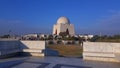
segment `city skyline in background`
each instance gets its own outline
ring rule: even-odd
[[[52,34],[53,29],[53,25],[56,23],[58,18],[62,16],[64,16],[68,18],[70,20],[71,24],[74,24],[76,34],[101,34],[99,33],[110,35],[116,34],[120,34],[120,26],[119,28],[120,22],[120,1],[118,0],[98,0],[100,1],[96,0],[1,0],[0,3],[0,35],[8,34],[10,32],[14,34],[19,35],[31,33],[37,33]]]

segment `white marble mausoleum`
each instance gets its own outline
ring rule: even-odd
[[[65,17],[60,17],[57,21],[57,22],[53,27],[53,34],[59,35],[60,32],[66,32],[66,30],[69,34],[70,35],[75,35],[74,26],[75,25],[71,24],[69,19]]]

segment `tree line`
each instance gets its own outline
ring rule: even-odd
[[[110,36],[106,35],[98,36],[100,35],[96,35],[89,41],[94,42],[120,42],[120,35],[114,35]]]

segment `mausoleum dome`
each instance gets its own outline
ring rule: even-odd
[[[57,24],[70,24],[70,22],[68,18],[64,17],[60,17],[57,21]]]

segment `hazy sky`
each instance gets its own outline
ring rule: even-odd
[[[0,35],[7,34],[9,33],[9,30],[11,30],[13,34],[19,34],[36,33],[52,33],[53,25],[54,24],[56,23],[57,19],[61,16],[65,16],[69,18],[72,24],[74,24],[75,28],[76,34],[99,34],[100,32],[103,34],[120,34],[120,0],[0,0]]]

